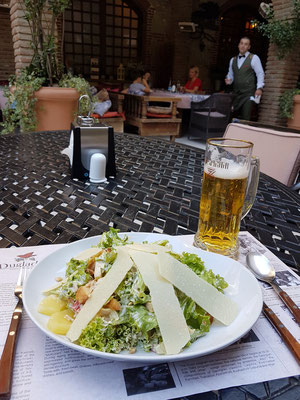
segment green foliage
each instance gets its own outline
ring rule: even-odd
[[[258,31],[262,33],[265,36],[269,38],[270,42],[276,45],[278,58],[281,59],[285,57],[288,53],[292,51],[299,42],[300,32],[300,0],[293,0],[294,7],[292,13],[291,18],[283,20],[275,19],[274,11],[271,4],[266,12],[266,16],[267,22],[252,21],[258,25]]]
[[[300,95],[300,88],[293,89],[287,90],[281,95],[279,100],[280,102],[280,112],[282,117],[291,118],[293,118],[293,100],[294,96],[299,95]]]
[[[10,80],[10,87],[4,92],[8,100],[5,110],[3,110],[4,120],[2,133],[12,132],[19,125],[22,132],[36,130],[35,101],[34,92],[38,90],[43,86],[55,86],[75,88],[81,95],[86,94],[90,95],[89,84],[85,79],[68,74],[64,76],[64,66],[58,61],[63,57],[59,57],[58,41],[55,35],[56,25],[58,19],[69,5],[70,0],[23,0],[24,10],[24,16],[29,25],[31,33],[31,44],[33,51],[33,55],[32,60],[29,66],[22,70],[20,75]],[[87,114],[89,107],[89,102],[85,103],[83,109]]]
[[[18,77],[12,76],[9,87],[5,89],[4,95],[7,97],[8,101],[6,107],[3,111],[4,121],[1,125],[4,129],[0,132],[3,134],[13,132],[19,125],[21,132],[35,131],[37,124],[35,110],[35,104],[37,100],[34,96],[34,92],[40,89],[44,85],[46,85],[47,80],[39,75],[39,71],[29,67],[24,69]],[[90,96],[90,87],[88,82],[84,78],[72,76],[71,74],[64,74],[58,83],[58,87],[74,88],[78,91],[80,95],[86,94]],[[87,114],[89,109],[89,102],[85,102],[82,107],[85,114]],[[96,101],[93,97],[92,101]]]
[[[6,107],[3,111],[4,123],[1,124],[4,128],[1,133],[8,133],[13,131],[18,126],[20,126],[21,131],[30,131],[35,129],[36,123],[35,105],[36,99],[33,93],[41,87],[43,79],[34,75],[33,73],[29,73],[24,69],[17,78],[13,77],[10,82],[10,86],[6,88],[4,94],[8,100]]]
[[[24,8],[25,18],[29,25],[31,33],[31,45],[34,52],[31,64],[28,68],[30,73],[35,72],[36,75],[44,79],[46,85],[52,86],[60,80],[63,73],[63,67],[59,61],[57,41],[55,35],[56,24],[58,19],[63,13],[70,2],[69,0],[23,0]]]
[[[70,88],[74,88],[78,91],[80,95],[88,95],[92,103],[98,101],[97,97],[91,95],[89,83],[83,78],[75,76],[74,76],[70,73],[63,75],[58,84],[60,88],[61,87]],[[90,111],[91,107],[90,101],[86,98],[85,98],[81,100],[81,114],[86,115],[88,115],[89,111]]]

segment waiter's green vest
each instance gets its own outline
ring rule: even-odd
[[[254,95],[256,88],[256,76],[255,72],[251,66],[251,61],[254,55],[250,53],[245,60],[243,64],[239,70],[237,62],[238,57],[234,57],[232,65],[233,73],[234,76],[233,89],[234,92],[237,96],[234,101],[234,109],[237,110],[252,96]]]

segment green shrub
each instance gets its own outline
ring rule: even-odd
[[[300,34],[300,0],[293,0],[293,10],[290,18],[283,20],[275,19],[274,12],[272,4],[268,4],[265,11],[266,15],[265,17],[267,22],[253,21],[253,23],[257,24],[258,30],[260,32],[265,36],[269,38],[270,42],[276,45],[277,51],[277,55],[279,59],[283,58],[295,48],[299,42]]]
[[[293,100],[295,95],[300,95],[300,89],[295,89],[286,90],[280,97],[280,113],[282,117],[291,118],[293,118]]]

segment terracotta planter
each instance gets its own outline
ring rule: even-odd
[[[38,100],[35,105],[37,120],[37,131],[45,131],[68,130],[72,121],[74,120],[74,113],[77,111],[78,105],[79,94],[75,88],[71,88],[47,87],[43,87],[34,94]]]
[[[295,95],[294,98],[293,114],[293,118],[288,120],[287,126],[290,128],[295,129],[299,129],[300,131],[300,95]]]

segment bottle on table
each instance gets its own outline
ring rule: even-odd
[[[168,91],[171,92],[172,90],[172,82],[171,78],[170,78],[168,86]]]

